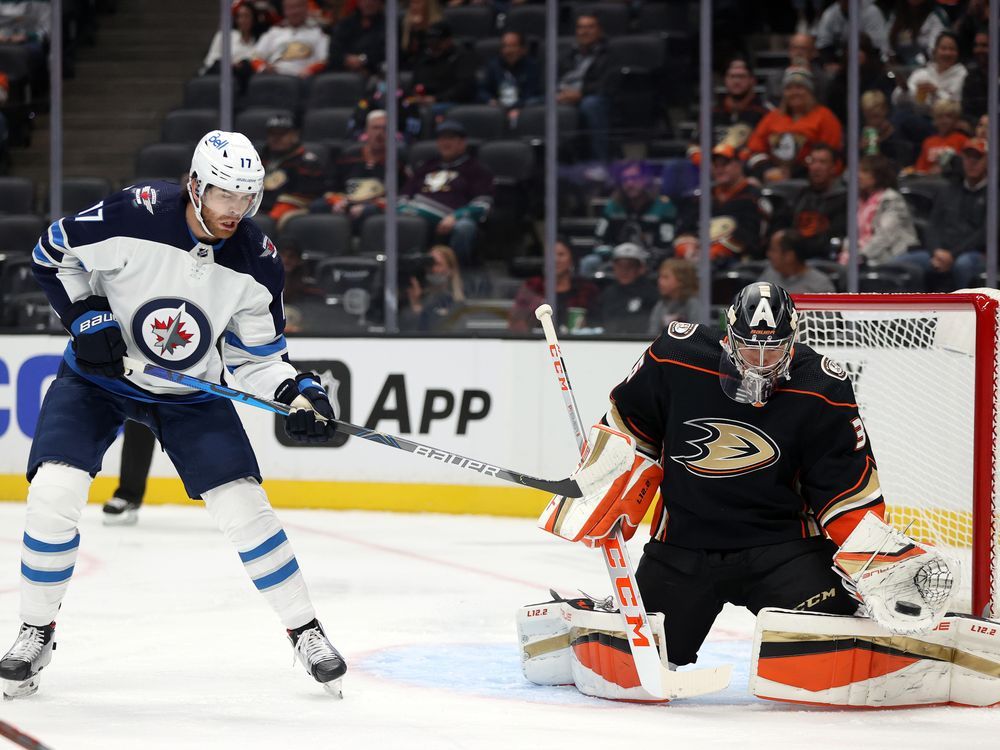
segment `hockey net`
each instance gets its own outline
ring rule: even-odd
[[[938,546],[962,562],[962,585],[950,609],[1000,618],[1000,504],[997,479],[998,393],[1000,366],[998,291],[977,289],[970,293],[923,295],[804,295],[794,297],[800,314],[799,340],[844,364],[852,381],[878,466],[880,481],[893,525],[903,528],[910,523],[909,535]]]

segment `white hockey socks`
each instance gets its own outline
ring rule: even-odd
[[[306,585],[288,539],[263,490],[254,480],[247,478],[231,482],[203,493],[206,507],[220,529],[235,547],[253,583],[276,612],[287,629],[294,629],[312,620],[315,614]]]
[[[80,539],[77,527],[83,508],[87,501],[91,479],[87,472],[64,464],[43,463],[38,469],[29,487],[21,561],[21,620],[29,625],[46,625],[54,620],[66,591],[76,563]]]

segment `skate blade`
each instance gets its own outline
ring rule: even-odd
[[[334,697],[339,699],[343,699],[342,688],[342,678],[339,678],[326,683],[322,683],[322,686],[325,691]]]
[[[102,514],[103,525],[108,526],[127,526],[136,525],[138,520],[138,512],[134,510],[130,511],[126,511],[120,514],[114,514],[106,513]]]
[[[3,680],[3,697],[5,701],[14,699],[27,697],[37,692],[40,680],[38,673],[24,681]]]

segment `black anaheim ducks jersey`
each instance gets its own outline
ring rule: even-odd
[[[723,351],[717,333],[692,324],[674,322],[650,346],[626,380],[613,389],[606,424],[635,436],[640,450],[654,456],[661,454],[664,476],[651,532],[655,539],[685,548],[711,550],[741,549],[818,535],[823,531],[840,544],[869,509],[883,515],[883,502],[872,452],[845,369],[802,343],[794,348],[789,380],[781,380],[769,401],[760,408],[731,400],[721,389],[719,367]]]

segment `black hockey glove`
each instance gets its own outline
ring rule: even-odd
[[[122,358],[126,355],[127,348],[118,323],[110,308],[107,298],[94,295],[71,304],[62,320],[63,324],[73,336],[72,345],[78,367],[82,371],[89,374],[113,378],[122,376],[125,370]]]
[[[275,395],[276,400],[292,407],[293,411],[285,417],[285,431],[290,438],[299,442],[314,443],[326,443],[336,432],[335,413],[317,374],[310,372],[305,372],[283,382],[277,389]],[[318,419],[317,415],[328,420]]]

